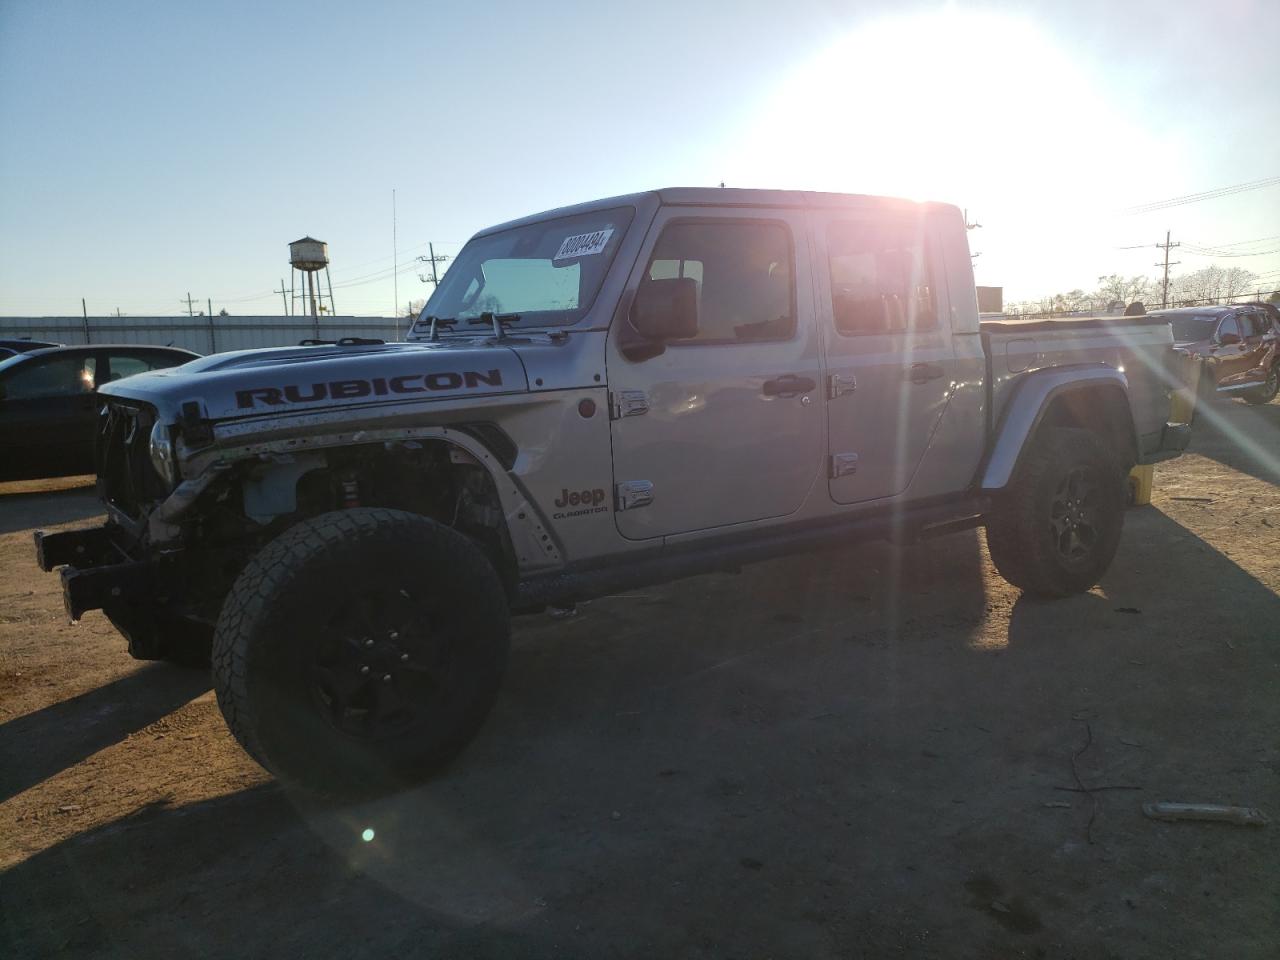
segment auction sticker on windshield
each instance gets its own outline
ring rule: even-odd
[[[566,237],[552,260],[559,260],[570,259],[598,254],[604,250],[614,231],[612,226],[604,229],[582,234]]]

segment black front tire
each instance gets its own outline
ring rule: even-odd
[[[1280,392],[1280,362],[1273,365],[1265,382],[1258,390],[1246,392],[1243,397],[1249,404],[1260,405],[1270,403]]]
[[[358,508],[325,514],[299,523],[266,546],[242,571],[226,600],[214,635],[213,676],[218,703],[233,734],[250,755],[283,782],[312,792],[350,796],[373,795],[421,780],[449,762],[476,734],[497,697],[509,647],[509,614],[503,585],[486,555],[468,538],[421,515],[386,509]]]
[[[1108,447],[1096,433],[1078,428],[1042,429],[1023,456],[1010,486],[996,502],[987,520],[987,543],[995,567],[1007,581],[1034,596],[1059,597],[1086,592],[1101,579],[1115,555],[1122,532],[1127,494],[1123,471]]]

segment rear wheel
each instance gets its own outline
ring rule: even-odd
[[[1275,398],[1280,391],[1280,363],[1272,365],[1268,376],[1262,387],[1255,391],[1249,391],[1244,394],[1244,399],[1251,404],[1259,405],[1268,403]]]
[[[327,514],[296,525],[262,550],[244,569],[226,600],[214,637],[214,683],[220,707],[233,733],[248,752],[279,779],[308,790],[345,795],[372,794],[421,779],[451,760],[478,730],[496,698],[507,655],[509,626],[505,592],[488,558],[468,538],[423,516],[394,510],[362,508]]]
[[[1010,486],[993,508],[987,523],[987,542],[993,562],[1004,578],[1027,593],[1054,598],[1084,592],[1097,583],[1112,561],[1121,537],[1127,492],[1122,470],[1106,444],[1093,432],[1073,427],[1042,430],[1025,454]]]

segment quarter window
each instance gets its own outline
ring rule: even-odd
[[[937,311],[927,245],[922,223],[888,223],[882,222],[839,222],[831,224],[828,233],[829,260],[833,315],[836,329],[843,334],[900,334],[937,327]]]
[[[775,341],[792,338],[796,329],[792,244],[789,230],[780,223],[687,221],[671,223],[664,229],[655,246],[642,284],[650,280],[690,278],[696,281],[698,306],[698,335],[672,344]]]

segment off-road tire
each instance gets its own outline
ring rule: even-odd
[[[1263,386],[1256,390],[1245,392],[1242,397],[1249,403],[1255,405],[1267,404],[1280,393],[1280,361],[1272,365],[1268,377]]]
[[[241,572],[224,603],[213,641],[213,680],[219,706],[234,736],[251,756],[284,783],[313,792],[342,796],[370,796],[421,780],[448,763],[476,734],[497,697],[509,647],[509,615],[505,591],[489,559],[471,539],[422,515],[388,509],[358,508],[324,514],[297,524],[262,549]]]
[[[103,610],[108,619],[127,640],[131,657],[143,660],[159,660],[186,668],[208,670],[211,664],[213,626],[170,615],[126,607],[114,608],[108,606]]]
[[[1044,597],[1059,597],[1085,592],[1098,582],[1111,563],[1121,538],[1126,502],[1126,485],[1121,466],[1103,440],[1094,432],[1077,428],[1055,428],[1040,431],[1020,462],[1009,488],[996,500],[987,519],[987,544],[995,567],[1006,580],[1030,595]],[[1064,493],[1073,478],[1085,478],[1093,485],[1089,496],[1077,498],[1065,493],[1065,504],[1085,502],[1083,506],[1062,508]],[[1087,547],[1082,547],[1086,524],[1091,533]]]

